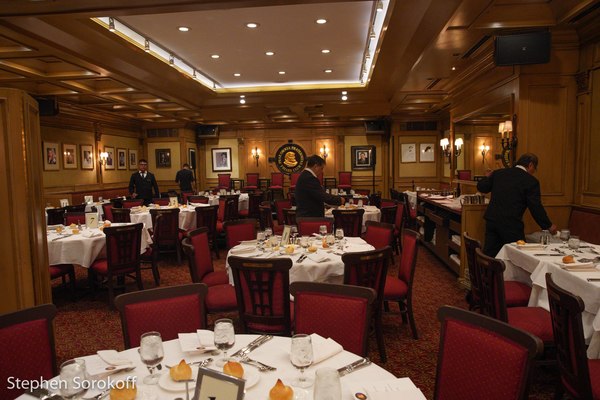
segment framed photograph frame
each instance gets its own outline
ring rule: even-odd
[[[215,399],[238,400],[242,400],[244,395],[245,381],[208,368],[203,367],[198,369],[198,372],[195,389],[193,397],[194,400],[215,398]]]
[[[171,166],[171,150],[169,149],[157,149],[155,150],[156,162],[156,167],[159,168],[170,168]]]
[[[49,142],[43,141],[43,150],[44,170],[59,170],[59,144],[54,142]]]
[[[420,149],[419,154],[419,161],[425,163],[430,162],[434,162],[435,160],[435,147],[434,143],[420,143],[419,148]]]
[[[62,143],[63,157],[63,169],[78,169],[77,154],[77,144],[70,144]]]
[[[416,144],[414,143],[404,143],[402,144],[401,145],[401,163],[412,163],[416,162]]]
[[[81,146],[80,144],[81,156],[81,169],[86,169],[93,170],[94,168],[94,154],[93,145],[86,144],[82,144]]]
[[[365,146],[351,146],[351,154],[352,170],[369,170],[374,168],[374,162],[375,146],[371,145]]]
[[[127,168],[127,150],[125,149],[118,148],[117,151],[117,169],[122,170],[128,169]]]
[[[106,147],[105,145],[104,150],[107,154],[107,158],[105,161],[105,170],[114,170],[115,168],[115,151],[114,147]]]
[[[136,170],[138,167],[138,150],[129,149],[128,151],[129,153],[129,158],[128,156],[129,162],[129,169],[132,170]]]
[[[212,160],[212,172],[232,171],[231,148],[213,148],[211,152]]]

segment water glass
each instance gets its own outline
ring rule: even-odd
[[[61,383],[60,390],[61,396],[66,399],[77,399],[82,397],[86,393],[88,386],[88,380],[89,378],[86,369],[85,361],[83,360],[72,359],[64,362],[60,368],[60,379]]]
[[[343,229],[339,228],[335,230],[335,239],[338,239],[336,240],[341,241],[344,237],[344,233]]]
[[[309,242],[309,238],[306,236],[302,236],[299,241],[301,247],[306,251],[310,245]]]
[[[290,230],[291,244],[296,244],[296,238],[298,234],[298,230],[296,225],[291,225]]]
[[[235,343],[235,332],[232,319],[220,319],[215,322],[214,331],[214,343],[217,348],[223,352],[223,357],[215,362],[215,366],[222,367],[230,360],[227,356],[227,351],[233,347]]]
[[[269,240],[273,233],[271,228],[266,228],[264,232],[265,234],[265,240]]]
[[[319,227],[319,231],[320,235],[324,237],[327,233],[327,229],[326,225],[320,225]]]
[[[265,237],[265,233],[264,231],[260,231],[258,232],[257,233],[257,240],[259,249],[263,250],[264,248]]]
[[[315,373],[315,382],[313,396],[313,400],[341,400],[341,388],[340,377],[338,371],[332,368],[320,368]]]
[[[142,334],[141,338],[139,351],[141,360],[147,367],[150,373],[150,374],[143,379],[143,383],[149,385],[154,385],[159,381],[160,374],[154,372],[155,367],[159,365],[163,360],[164,354],[162,338],[159,332],[152,331]]]
[[[329,247],[330,247],[334,246],[335,242],[335,238],[334,235],[330,234],[329,233],[326,237],[326,242]]]
[[[567,242],[569,240],[570,236],[570,231],[566,229],[560,231],[560,238],[563,242]]]
[[[292,337],[291,342],[290,360],[293,366],[300,369],[300,375],[291,385],[302,388],[306,388],[312,386],[312,381],[304,375],[304,370],[313,363],[313,351],[311,337],[306,334],[297,334]]]
[[[580,240],[578,236],[571,235],[569,239],[568,240],[568,247],[573,250],[577,250],[579,248],[580,244]]]

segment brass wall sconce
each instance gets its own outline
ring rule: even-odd
[[[320,148],[320,156],[324,159],[326,160],[327,156],[328,158],[328,153],[329,149],[327,148],[326,144],[322,144],[324,145]]]
[[[486,155],[489,151],[490,150],[490,146],[485,144],[485,141],[483,144],[479,146],[479,150],[481,151],[482,159],[482,163],[485,163],[485,159]]]
[[[108,153],[106,152],[100,152],[99,155],[99,159],[100,165],[105,165],[106,161],[108,158]]]
[[[440,145],[442,149],[442,154],[450,160],[450,159],[452,155],[452,150],[450,146],[450,142],[448,138],[442,138],[440,141]],[[462,151],[462,147],[464,143],[462,138],[457,138],[454,142],[454,156],[458,157],[461,153]]]
[[[253,159],[254,158],[256,162],[256,166],[260,165],[259,164],[260,153],[260,149],[257,147],[256,147],[251,151]]]

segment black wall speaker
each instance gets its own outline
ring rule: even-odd
[[[196,139],[214,138],[218,137],[219,130],[219,126],[217,125],[197,125],[196,128]]]
[[[383,134],[387,133],[387,121],[383,120],[374,120],[370,121],[365,121],[365,130],[366,134]]]
[[[530,64],[541,64],[550,62],[551,44],[551,33],[548,31],[534,32],[497,36],[495,40],[495,46],[494,59],[497,66],[504,66]]]
[[[51,96],[49,97],[37,97],[36,99],[38,103],[39,111],[39,116],[56,116],[59,112],[59,108],[58,103],[55,97]]]

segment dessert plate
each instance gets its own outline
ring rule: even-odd
[[[175,392],[185,392],[185,382],[178,382],[171,379],[170,375],[167,369],[166,373],[162,374],[159,379],[158,384],[161,388],[165,390]],[[196,380],[198,373],[198,366],[191,366],[192,372],[192,377],[193,381],[188,382],[188,389],[191,390],[195,388],[196,384]]]

